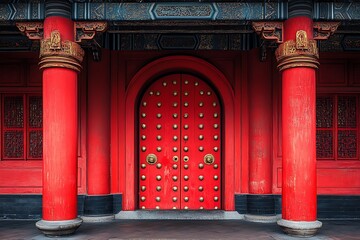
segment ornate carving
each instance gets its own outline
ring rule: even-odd
[[[357,135],[358,135],[356,130],[339,130],[338,133],[338,144],[337,148],[338,152],[338,158],[347,159],[352,158],[356,158],[357,156]]]
[[[319,62],[318,63],[319,54],[316,42],[315,40],[308,40],[305,31],[299,30],[296,34],[296,40],[290,40],[283,43],[279,46],[275,53],[278,63],[278,67],[280,71],[290,68],[297,67],[303,67],[318,68]]]
[[[303,50],[308,49],[308,41],[307,34],[304,30],[300,30],[296,32],[296,49],[301,49]]]
[[[21,32],[26,34],[27,37],[32,40],[41,40],[43,37],[43,23],[41,22],[19,22],[15,24]]]
[[[190,3],[192,4],[184,3],[156,3],[152,9],[150,14],[152,19],[162,19],[177,18],[190,19],[188,18],[195,19],[215,19],[218,12],[216,4],[210,3]]]
[[[60,32],[56,30],[55,29],[52,33],[51,31],[50,42],[50,49],[53,50],[60,50],[61,48],[60,36]]]
[[[274,41],[277,43],[282,43],[283,41],[283,23],[281,22],[253,22],[252,25],[253,28],[258,35],[260,35],[262,39]]]
[[[8,130],[4,132],[4,142],[3,157],[6,158],[24,158],[24,135],[23,131],[15,130]]]
[[[61,41],[60,33],[56,30],[53,30],[49,39],[41,40],[40,53],[40,59],[39,66],[40,64],[40,69],[44,68],[55,67],[60,67],[72,69],[77,71],[81,71],[81,63],[83,59],[84,55],[84,51],[77,43],[66,40],[67,41]]]
[[[340,22],[314,22],[313,26],[314,30],[313,37],[314,40],[327,40],[329,37],[331,35],[335,32],[340,24]]]
[[[317,130],[316,133],[316,158],[321,159],[326,159],[333,158],[334,156],[333,135],[333,131],[331,130]]]
[[[106,31],[107,27],[107,22],[75,22],[75,40],[76,42],[80,42],[83,40],[89,40],[93,39],[96,33],[101,33]]]

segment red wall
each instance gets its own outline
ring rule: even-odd
[[[360,95],[360,55],[352,53],[345,54],[343,53],[320,53],[320,67],[317,73],[317,94],[332,94],[334,93],[343,94]],[[360,158],[349,160],[340,160],[336,159],[330,160],[317,159],[317,190],[318,194],[360,194]],[[273,71],[274,92],[273,99],[274,103],[273,116],[273,127],[274,131],[273,138],[273,193],[281,194],[281,179],[282,173],[281,162],[282,154],[281,124],[281,108],[281,81],[278,73]],[[358,137],[357,146],[359,156],[359,133]],[[359,121],[359,112],[356,120]]]
[[[111,193],[122,193],[125,188],[125,127],[125,93],[131,78],[145,65],[158,58],[175,54],[196,56],[209,62],[222,71],[229,81],[235,93],[235,178],[235,193],[249,193],[249,117],[250,105],[249,84],[253,77],[260,78],[265,82],[272,82],[272,88],[268,89],[272,97],[272,128],[269,132],[272,136],[271,148],[272,152],[270,159],[272,167],[272,192],[281,194],[281,113],[281,82],[273,56],[269,52],[267,61],[261,63],[253,60],[259,56],[258,50],[247,52],[218,51],[176,52],[156,51],[136,52],[112,52],[104,50],[101,57],[110,62],[110,66],[104,66],[96,71],[103,72],[103,76],[110,76],[111,84],[110,92],[111,104],[111,137],[110,141],[111,171]],[[320,70],[318,71],[317,88],[317,93],[330,93],[334,92],[349,93],[360,93],[360,59],[358,55],[352,54],[328,54],[322,53]],[[41,92],[41,74],[37,67],[38,58],[37,54],[11,53],[0,53],[0,93],[19,92]],[[360,160],[356,159],[351,161],[330,161],[318,160],[318,194],[360,194]],[[18,161],[0,160],[0,193],[41,193],[41,161],[37,160],[29,161]],[[87,66],[92,59],[86,59],[83,65],[84,69],[79,78],[79,106],[80,126],[78,159],[79,163],[79,193],[86,193],[86,121],[87,97],[87,80],[96,77],[88,74]],[[259,93],[265,91],[259,85]],[[97,77],[102,75],[97,73]]]
[[[38,66],[38,54],[34,53],[0,53],[0,94],[33,93],[37,93],[41,94],[42,90],[42,74]],[[42,193],[42,160],[5,160],[0,158],[0,193]],[[86,109],[86,74],[81,74],[79,84],[80,88],[79,97],[80,109],[79,116],[79,120],[82,127],[79,131],[78,166],[78,187],[79,193],[86,193],[86,153],[85,149]],[[2,144],[0,144],[1,150],[2,153]]]

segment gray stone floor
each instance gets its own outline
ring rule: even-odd
[[[107,239],[111,240],[128,239],[132,239],[136,240],[141,239],[229,239],[286,240],[305,239],[292,237],[283,234],[278,226],[274,223],[269,224],[259,223],[252,223],[241,220],[117,220],[107,223],[83,223],[74,235],[58,238],[61,239],[92,239],[96,240]],[[307,238],[311,240],[323,240],[327,239],[334,240],[342,239],[347,240],[360,239],[360,221],[323,221],[323,226],[316,237]],[[46,237],[39,231],[35,228],[35,221],[3,220],[0,223],[0,239],[52,239]]]

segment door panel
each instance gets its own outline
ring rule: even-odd
[[[221,209],[221,110],[218,98],[209,85],[200,79],[186,74],[173,74],[159,79],[150,86],[144,94],[140,104],[139,115],[139,161],[140,165],[139,174],[139,206],[143,209]]]

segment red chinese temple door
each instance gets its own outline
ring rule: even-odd
[[[221,109],[219,100],[212,88],[199,78],[185,74],[174,74],[160,78],[147,88],[141,100],[139,112],[139,208],[144,209],[187,209],[191,210],[208,209],[221,209]]]

